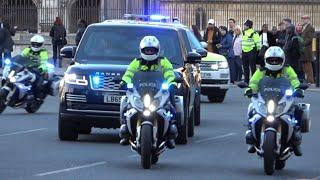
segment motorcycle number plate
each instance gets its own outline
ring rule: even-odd
[[[201,72],[201,78],[206,79],[210,79],[211,77],[211,73],[207,73]]]
[[[113,95],[107,94],[108,95],[104,95],[104,103],[113,103],[120,104],[122,96]]]

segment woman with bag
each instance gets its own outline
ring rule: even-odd
[[[50,37],[52,38],[53,52],[53,58],[54,64],[56,67],[57,58],[59,63],[59,68],[63,67],[62,66],[61,62],[60,51],[63,46],[67,44],[66,35],[66,30],[64,26],[60,17],[56,17],[56,19],[53,26],[50,31]]]

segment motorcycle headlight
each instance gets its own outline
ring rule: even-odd
[[[275,111],[275,102],[272,100],[270,100],[267,105],[267,109],[269,114],[273,114]]]
[[[147,94],[146,96],[145,94],[143,101],[145,108],[148,108],[151,104],[151,98],[149,94]]]
[[[64,78],[65,78],[65,82],[69,84],[73,84],[78,85],[87,86],[88,84],[88,82],[85,76],[73,74],[66,74]]]
[[[4,61],[5,65],[10,65],[11,64],[11,60],[9,59],[5,59]]]

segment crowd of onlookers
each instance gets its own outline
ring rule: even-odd
[[[315,30],[313,26],[311,25],[310,16],[305,15],[301,17],[301,22],[294,24],[290,18],[284,18],[278,25],[278,27],[273,26],[270,31],[268,23],[263,24],[260,31],[254,30],[253,27],[254,23],[250,20],[245,21],[242,28],[238,25],[235,19],[231,18],[228,21],[228,28],[225,26],[216,26],[214,19],[208,19],[208,25],[203,36],[202,36],[196,26],[192,26],[192,30],[199,41],[203,41],[207,43],[207,50],[210,52],[217,53],[226,57],[230,70],[230,81],[233,83],[244,80],[244,81],[248,82],[250,77],[255,71],[257,67],[264,67],[264,55],[267,49],[272,46],[279,46],[284,50],[286,57],[286,63],[294,69],[300,81],[314,84],[314,70],[312,46]]]

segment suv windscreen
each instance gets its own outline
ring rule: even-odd
[[[167,57],[171,61],[173,65],[183,65],[182,56],[178,34],[178,32],[172,29],[165,29],[150,27],[115,26],[101,27],[93,26],[88,29],[84,36],[78,49],[75,57],[76,61],[80,63],[95,64],[128,64],[135,58],[140,57],[139,45],[141,40],[144,36],[155,36],[159,39],[160,43],[160,56]]]

